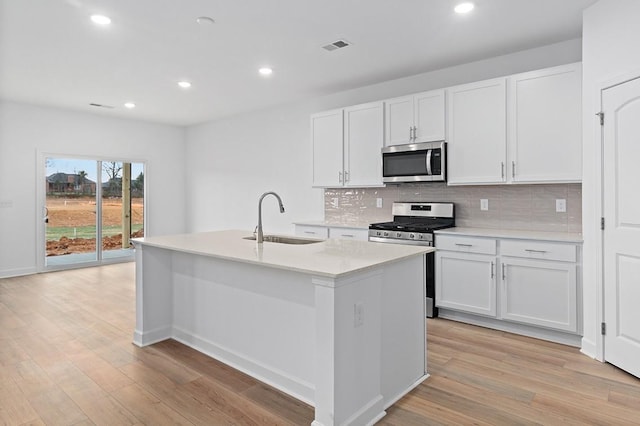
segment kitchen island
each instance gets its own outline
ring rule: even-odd
[[[144,346],[172,338],[273,386],[315,407],[314,426],[373,424],[385,415],[385,410],[426,378],[425,265],[424,255],[434,248],[331,239],[307,244],[257,243],[245,238],[252,233],[244,231],[213,232],[135,239],[136,253],[136,327],[133,338],[135,345]]]

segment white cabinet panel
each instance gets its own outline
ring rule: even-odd
[[[500,78],[454,87],[448,89],[448,114],[447,118],[449,135],[448,152],[448,184],[468,184],[501,183],[506,182],[506,78]]]
[[[510,152],[509,173],[513,182],[579,182],[581,178],[582,151],[581,130],[581,64],[578,63],[519,74],[510,77],[509,96],[510,120]]]
[[[326,187],[331,187],[342,186],[343,174],[343,111],[340,109],[320,113],[312,115],[310,120],[311,130],[311,138],[313,146],[313,186]]]
[[[547,260],[553,260],[569,262],[575,262],[577,257],[577,247],[573,244],[566,244],[525,240],[505,240],[501,242],[501,254],[505,256],[511,256],[534,259]]]
[[[385,146],[445,140],[445,89],[440,89],[397,98],[385,100]]]
[[[325,239],[328,238],[328,228],[325,226],[300,225],[298,225],[297,223],[295,226],[295,234],[299,236],[313,238]]]
[[[329,227],[329,238],[353,239],[357,240],[368,241],[368,229],[351,228],[337,227]]]
[[[495,239],[471,237],[465,236],[456,236],[436,235],[436,247],[440,250],[447,250],[452,251],[496,255],[496,246],[497,244]]]
[[[496,316],[496,283],[495,276],[496,260],[495,256],[440,251],[436,251],[436,306],[494,317]]]
[[[383,118],[384,110],[382,101],[355,106],[344,109],[344,179],[345,186],[361,187],[366,186],[382,186],[382,165],[381,150],[383,146]]]
[[[502,257],[502,284],[500,294],[500,317],[504,319],[571,332],[577,332],[577,285],[576,264],[570,263],[550,262]]]

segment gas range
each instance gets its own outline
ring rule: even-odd
[[[433,246],[433,230],[449,228],[455,226],[454,203],[406,202],[394,202],[392,207],[393,221],[389,222],[376,223],[369,225],[369,241],[403,244]]]

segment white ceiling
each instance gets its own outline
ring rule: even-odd
[[[579,37],[581,33],[582,10],[597,0],[475,0],[476,9],[468,15],[456,15],[453,11],[455,0],[0,0],[0,98],[23,102],[95,112],[107,115],[180,125],[189,125],[243,112],[318,96]],[[96,27],[88,18],[94,12],[111,16],[112,24],[106,28]],[[320,47],[341,38],[351,41],[351,46],[330,53]],[[263,65],[270,65],[275,72],[267,79],[256,71]],[[207,26],[197,25],[195,18],[209,15],[216,23]],[[190,80],[194,85],[188,90],[180,89],[175,83],[180,80]],[[116,107],[109,110],[92,107],[90,102]],[[138,106],[130,111],[122,106],[127,101],[135,102]]]

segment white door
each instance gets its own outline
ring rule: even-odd
[[[413,114],[414,114],[413,96],[407,96],[403,97],[391,99],[385,101],[385,146],[413,143],[413,133],[412,128],[414,124]]]
[[[370,186],[382,186],[382,167],[381,150],[383,146],[383,119],[384,111],[382,101],[344,108],[344,185],[355,187]]]
[[[421,93],[414,96],[414,123],[415,127],[414,136],[414,142],[425,142],[445,140],[445,93],[444,89]]]
[[[604,216],[605,220],[604,241],[604,266],[605,312],[606,332],[604,341],[605,347],[605,360],[640,378],[640,310],[638,306],[640,298],[640,192],[638,188],[640,181],[640,78],[603,91],[602,99],[604,116],[604,201]]]
[[[343,112],[341,108],[337,110],[328,111],[312,115],[310,124],[311,130],[311,138],[313,146],[313,186],[320,187],[338,187],[343,185]]]

